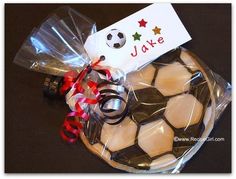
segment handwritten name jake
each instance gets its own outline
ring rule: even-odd
[[[153,40],[147,40],[142,46],[138,47],[135,45],[134,45],[132,53],[131,51],[131,56],[134,57],[138,56],[140,52],[141,53],[145,53],[154,48],[159,44],[163,44],[164,42],[164,38],[162,37],[158,37],[157,39]]]

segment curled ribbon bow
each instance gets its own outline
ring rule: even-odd
[[[116,119],[114,123],[115,125],[122,120],[124,115],[126,114],[127,110],[126,100],[119,95],[119,89],[122,88],[124,93],[125,88],[115,84],[112,78],[112,76],[109,70],[98,65],[103,59],[101,57],[99,60],[89,65],[85,68],[79,73],[75,71],[70,71],[65,74],[64,79],[64,83],[60,90],[61,93],[64,94],[68,91],[72,94],[68,95],[71,97],[78,95],[79,97],[75,100],[74,110],[67,114],[64,121],[60,134],[64,140],[70,143],[76,142],[82,129],[83,129],[83,125],[80,121],[81,119],[84,123],[89,120],[90,116],[86,109],[87,106],[99,103],[99,112],[102,113],[102,117],[108,121],[112,119]],[[93,94],[94,98],[89,98],[84,96],[85,90],[82,83],[85,78],[87,74],[89,74],[93,70],[105,76],[106,83],[101,83],[99,84],[91,80],[87,80],[86,84]],[[118,109],[104,109],[110,105],[108,104],[111,99],[116,100],[120,100],[123,105],[123,108],[119,109],[116,107]],[[106,115],[109,113],[114,113],[115,111],[119,111],[119,114],[111,115]],[[111,89],[112,84],[115,88],[116,89]],[[106,85],[110,87],[106,89]],[[70,91],[68,90],[74,88]],[[106,123],[113,124],[108,122]],[[100,90],[97,89],[100,88]]]

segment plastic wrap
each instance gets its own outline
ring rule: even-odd
[[[65,99],[72,112],[68,116],[75,116],[71,120],[79,122],[81,130],[73,137],[79,137],[88,149],[113,167],[130,172],[139,173],[179,173],[186,163],[200,148],[211,132],[215,123],[231,100],[231,85],[211,70],[195,55],[188,50],[179,47],[163,55],[139,70],[131,72],[125,76],[121,69],[115,69],[111,67],[100,67],[93,64],[95,59],[89,59],[83,47],[87,36],[96,31],[95,24],[84,16],[68,8],[63,8],[64,16],[60,16],[56,13],[51,16],[38,28],[33,31],[21,48],[15,58],[16,63],[29,69],[53,75],[62,75],[71,70],[77,71],[74,77],[81,84],[72,83],[64,90],[66,94]],[[78,117],[78,103],[84,114],[89,114],[89,118]],[[99,94],[97,101],[91,98]],[[85,103],[88,98],[91,103]],[[71,130],[76,130],[75,125]],[[109,79],[106,75],[111,74]]]
[[[96,31],[96,27],[94,22],[88,18],[72,9],[68,7],[62,7],[56,11],[45,20],[38,28],[34,28],[16,55],[14,62],[19,65],[31,70],[44,73],[53,75],[62,76],[67,72],[71,70],[78,70],[82,68],[91,62],[83,46],[84,43],[88,36]]]
[[[131,172],[143,173],[168,172],[175,173],[179,172],[187,161],[196,153],[207,138],[213,128],[215,122],[227,105],[231,100],[231,86],[217,74],[213,72],[205,65],[191,52],[183,48],[178,48],[158,58],[152,63],[140,70],[127,75],[125,85],[128,90],[128,112],[121,123],[115,125],[111,125],[98,118],[93,118],[85,124],[84,132],[81,135],[82,140],[91,151],[102,158],[108,163],[114,167]]]

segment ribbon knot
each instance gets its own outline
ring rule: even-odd
[[[88,72],[87,71],[88,74],[91,73],[92,69],[93,68],[89,65],[87,66]]]
[[[86,122],[90,117],[86,110],[89,105],[93,105],[102,102],[98,105],[102,108],[106,106],[105,104],[113,98],[121,100],[124,104],[125,100],[123,98],[114,96],[120,94],[113,89],[107,90],[111,95],[104,95],[107,91],[103,89],[100,93],[98,87],[102,88],[106,87],[106,84],[99,85],[95,82],[91,80],[87,80],[86,85],[91,91],[94,98],[88,98],[84,95],[85,91],[82,85],[85,81],[86,76],[93,70],[100,73],[106,77],[107,83],[109,85],[113,84],[111,74],[109,70],[101,67],[99,63],[105,59],[101,58],[99,60],[93,63],[85,68],[79,73],[72,71],[67,72],[64,77],[64,82],[61,88],[61,93],[64,94],[69,91],[68,90],[73,88],[74,90],[70,97],[77,95],[80,96],[76,100],[75,107],[74,105],[75,110],[67,114],[62,127],[61,134],[62,138],[66,141],[70,143],[76,142],[79,136],[79,134],[83,127],[82,123]],[[120,115],[115,114],[112,119],[119,117],[119,120],[116,120],[116,124],[120,120],[125,113],[127,108],[119,114]],[[114,113],[115,110],[108,110],[102,109],[99,111],[104,112],[103,116],[110,117],[104,114],[109,112]],[[109,99],[104,99],[104,97],[107,98]]]

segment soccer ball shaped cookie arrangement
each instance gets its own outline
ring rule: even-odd
[[[86,123],[83,134],[81,132],[81,138],[85,145],[94,153],[103,159],[113,167],[131,172],[165,172],[177,169],[194,155],[203,142],[196,139],[208,136],[214,122],[214,114],[215,100],[212,94],[212,86],[210,80],[204,67],[201,66],[197,58],[190,52],[182,48],[178,48],[162,56],[142,69],[138,71],[128,74],[125,84],[126,88],[129,89],[128,102],[128,112],[122,121],[117,124],[109,124],[98,118],[93,117]]]

